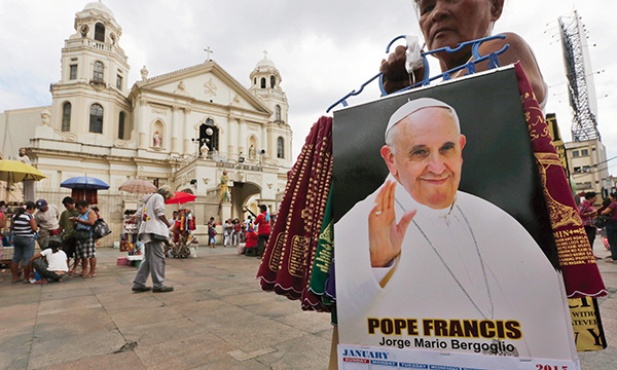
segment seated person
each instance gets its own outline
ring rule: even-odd
[[[247,256],[256,256],[257,254],[258,236],[254,229],[253,225],[249,224],[248,230],[246,234],[246,240],[245,247],[238,246],[238,254],[245,254],[245,252]]]
[[[48,242],[48,248],[34,255],[30,260],[31,267],[41,275],[42,279],[36,282],[38,284],[45,284],[49,281],[54,282],[60,282],[68,272],[67,254],[61,249],[62,245],[60,241],[54,238],[50,238]]]

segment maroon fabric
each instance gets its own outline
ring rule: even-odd
[[[559,260],[563,275],[567,295],[571,298],[578,298],[586,296],[594,297],[605,296],[607,292],[601,277],[573,197],[566,175],[554,146],[542,111],[536,99],[530,84],[521,65],[517,63],[515,67],[524,111],[530,137],[544,186],[545,197],[550,213],[552,228],[557,245]]]
[[[309,289],[315,256],[321,232],[322,224],[331,184],[332,166],[332,145],[331,120],[328,125],[324,125],[324,134],[315,149],[316,154],[313,159],[313,164],[311,167],[310,184],[307,195],[306,220],[305,235],[309,238],[307,248],[305,251],[303,264],[304,270],[304,286],[302,291],[301,304],[302,308],[306,310],[329,311],[331,307],[327,307],[322,304],[322,300],[320,296],[315,294]]]
[[[308,283],[307,275],[310,271],[309,267],[312,263],[313,249],[318,239],[325,202],[321,205],[325,186],[330,186],[324,182],[331,174],[331,139],[332,117],[321,117],[312,127],[298,158],[288,175],[288,180],[282,202],[278,212],[276,221],[263,256],[257,275],[263,290],[272,291],[292,299],[299,299],[303,297],[306,301],[306,306],[321,310],[315,299],[305,293]]]
[[[74,200],[75,201],[86,200],[90,205],[97,204],[98,204],[98,200],[97,191],[96,189],[72,189],[71,196]]]

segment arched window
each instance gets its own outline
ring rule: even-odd
[[[254,81],[253,84],[256,85],[257,85],[257,81],[256,77],[254,77]]]
[[[283,137],[279,137],[277,140],[277,158],[285,159],[284,150],[284,141]]]
[[[102,62],[98,61],[97,60],[94,64],[93,79],[94,82],[101,82],[101,84],[104,80],[104,66]]]
[[[95,34],[94,36],[95,40],[103,42],[105,42],[105,26],[101,23],[97,23],[95,26]]]
[[[266,88],[266,80],[265,78],[261,78],[261,88]]]
[[[118,132],[118,139],[125,139],[125,114],[123,111],[119,113]]]
[[[276,79],[274,75],[271,75],[270,78],[270,82],[271,88],[274,88],[276,83]]]
[[[62,123],[61,130],[62,132],[66,132],[70,131],[70,127],[71,115],[72,106],[70,102],[67,102],[63,104],[62,117]]]
[[[103,109],[101,105],[95,103],[90,107],[90,113],[89,132],[96,133],[101,133],[102,135],[103,129]]]
[[[280,122],[282,120],[281,117],[281,109],[280,105],[276,105],[275,108],[275,122]]]

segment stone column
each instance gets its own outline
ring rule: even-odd
[[[183,137],[184,147],[184,154],[190,155],[195,153],[195,149],[190,139],[193,138],[193,129],[191,125],[190,126],[189,116],[191,112],[191,108],[184,108],[183,125],[182,123],[184,133]]]
[[[146,99],[140,99],[138,105],[137,114],[138,114],[136,118],[138,123],[138,143],[140,149],[144,149],[148,148],[149,144],[149,138],[147,134],[148,131],[146,119],[146,108],[148,103]]]
[[[182,125],[180,115],[180,108],[177,106],[172,106],[171,110],[172,112],[172,120],[171,124],[172,126],[171,130],[172,135],[171,140],[171,153],[180,153],[181,149],[180,141],[181,135],[181,131]]]

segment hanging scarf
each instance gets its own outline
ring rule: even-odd
[[[298,158],[288,175],[288,181],[276,221],[261,262],[257,276],[263,290],[272,291],[292,299],[302,299],[302,309],[328,310],[320,304],[320,298],[307,290],[314,258],[314,250],[318,242],[330,182],[332,163],[332,150],[331,141],[332,117],[321,117],[312,127]]]
[[[588,296],[593,297],[605,296],[607,292],[591,249],[566,176],[555,148],[543,114],[521,65],[517,62],[515,69],[524,112],[530,138],[544,187],[545,198],[549,210],[553,232],[557,246],[559,263],[562,270],[567,296],[571,298]]]

